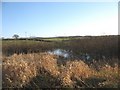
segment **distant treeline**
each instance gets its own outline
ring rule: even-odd
[[[113,37],[120,36],[120,35],[107,35],[103,36],[66,36],[52,37],[35,37],[31,38],[33,37],[25,38],[17,38],[17,40],[38,40],[45,41],[42,39],[53,39],[57,38],[55,39],[60,38],[74,38],[72,39],[79,38],[90,38],[103,37]],[[2,38],[2,40],[15,40],[15,38]]]
[[[10,40],[28,40],[41,41],[50,42],[52,42],[48,40],[44,40],[40,38],[22,38],[14,39],[11,38],[7,39],[1,39],[5,41]]]

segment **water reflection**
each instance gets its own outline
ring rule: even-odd
[[[87,53],[82,55],[81,54],[81,59],[86,60],[91,60],[92,59],[90,55]]]
[[[87,53],[80,55],[76,55],[72,53],[74,52],[70,51],[72,52],[61,49],[56,49],[52,51],[48,51],[49,54],[52,54],[64,57],[65,58],[74,58],[79,57],[79,59],[86,60],[91,60],[92,59],[90,55]]]
[[[69,58],[70,56],[69,52],[65,51],[67,50],[60,49],[56,49],[52,51],[48,51],[48,53],[53,54],[64,57],[65,58]]]

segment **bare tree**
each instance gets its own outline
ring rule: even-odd
[[[18,39],[19,35],[15,34],[14,33],[13,38]]]

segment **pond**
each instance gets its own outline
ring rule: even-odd
[[[63,49],[55,49],[51,51],[48,51],[49,54],[53,54],[56,55],[61,56],[67,59],[69,58],[73,58],[78,57],[81,59],[86,60],[91,60],[92,59],[90,55],[86,53],[81,55],[73,55],[73,52],[72,51],[68,51]]]
[[[52,51],[48,51],[49,54],[52,54],[64,57],[65,58],[69,58],[70,56],[69,52],[65,51],[67,50],[60,49],[56,49]]]

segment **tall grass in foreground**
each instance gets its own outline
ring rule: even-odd
[[[32,53],[34,54],[18,54],[20,55],[15,54],[9,57],[3,56],[3,68],[3,88],[45,88],[62,88],[66,87],[75,88],[87,88],[102,87],[106,87],[117,88],[118,86],[119,79],[120,75],[118,75],[118,64],[111,66],[109,64],[103,65],[105,66],[95,65],[94,67],[94,64],[89,65],[84,62],[85,61],[77,60],[71,61],[69,60],[64,64],[58,62],[59,57],[54,55],[51,55],[47,53],[36,53],[38,54]],[[96,68],[99,68],[99,70],[96,70]],[[95,66],[99,66],[99,67],[95,67]]]

